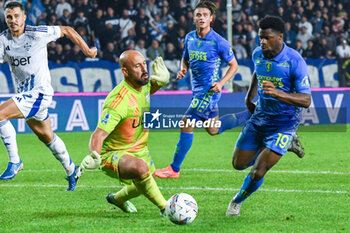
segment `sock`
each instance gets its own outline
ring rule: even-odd
[[[14,163],[19,163],[20,159],[18,153],[18,151],[16,139],[16,132],[13,126],[10,121],[6,120],[0,122],[0,135],[4,145],[5,145],[7,152],[8,152],[9,162]]]
[[[165,207],[167,202],[164,198],[158,187],[156,182],[150,173],[149,172],[144,175],[146,177],[139,180],[134,180],[134,183],[138,191],[148,198],[148,199],[160,209],[166,208]]]
[[[138,196],[141,194],[137,189],[134,183],[133,184],[125,186],[119,191],[115,194],[115,198],[119,203],[123,203],[129,200]]]
[[[250,175],[249,173],[245,178],[242,186],[239,192],[235,198],[234,202],[236,203],[240,203],[244,201],[247,198],[261,186],[263,182],[264,178],[258,181],[255,181],[251,180]]]
[[[225,131],[229,129],[231,129],[240,125],[245,122],[249,119],[251,115],[248,110],[245,111],[233,114],[227,114],[223,116],[219,119],[221,122],[221,126],[219,129],[218,135]]]
[[[173,161],[171,164],[171,166],[175,172],[179,172],[181,165],[183,161],[186,156],[187,152],[188,152],[192,145],[193,139],[193,133],[188,133],[182,132],[181,131],[179,140],[177,144],[173,159]]]
[[[63,141],[55,134],[54,135],[53,139],[48,145],[47,143],[47,147],[51,150],[52,154],[56,157],[56,159],[60,161],[64,168],[67,174],[67,176],[69,176],[73,174],[75,168],[75,164],[72,161],[66,149],[66,147]]]

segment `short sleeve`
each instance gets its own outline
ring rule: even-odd
[[[300,93],[311,94],[310,82],[309,77],[307,71],[307,65],[305,61],[300,56],[297,60],[296,58],[295,61],[292,67],[292,75],[294,82],[294,86],[297,93]]]
[[[42,40],[47,44],[52,41],[56,41],[57,39],[61,37],[61,30],[59,26],[37,26],[35,30],[36,37],[38,37]]]
[[[115,109],[109,107],[105,107],[107,108],[104,108],[100,118],[97,126],[98,128],[103,130],[106,132],[111,133],[121,121],[123,118],[123,116]]]
[[[185,60],[189,60],[188,45],[188,33],[185,38],[183,52],[183,57]]]
[[[228,41],[227,41],[222,38],[220,38],[218,45],[218,53],[221,58],[222,59],[227,63],[228,63],[235,57],[232,49]]]

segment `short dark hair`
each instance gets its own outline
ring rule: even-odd
[[[24,12],[24,8],[23,4],[17,1],[9,1],[5,4],[4,9],[4,10],[8,9],[12,9],[18,7],[20,8],[22,12]]]
[[[196,5],[194,9],[195,11],[198,8],[205,8],[209,9],[211,15],[215,14],[216,9],[216,5],[213,2],[204,0],[200,0]]]
[[[275,16],[265,16],[264,18],[260,20],[259,24],[259,28],[264,30],[267,29],[271,29],[275,31],[280,33],[284,33],[284,24],[285,24],[283,20],[279,17]]]

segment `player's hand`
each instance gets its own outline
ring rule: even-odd
[[[91,58],[95,58],[97,54],[97,50],[98,51],[96,47],[93,47],[89,49],[87,53],[88,54],[84,54],[87,56]]]
[[[151,80],[155,80],[159,86],[163,86],[167,84],[168,83],[170,78],[170,74],[163,61],[162,57],[158,56],[154,61],[152,65],[152,69],[154,73],[150,78]]]
[[[98,167],[101,163],[101,157],[96,151],[92,151],[91,154],[88,155],[84,158],[79,167],[81,168],[82,172],[86,169],[88,170],[92,170],[98,168]]]
[[[217,83],[213,83],[209,91],[215,91],[213,92],[217,93],[221,92],[223,85],[219,82],[215,82]]]
[[[262,84],[263,89],[262,87],[262,89],[264,94],[270,95],[272,97],[277,98],[279,95],[280,91],[276,89],[273,83],[269,81],[263,81]]]
[[[182,69],[179,71],[178,71],[176,79],[179,80],[180,80],[186,75],[187,71],[187,70],[188,69],[184,68]]]

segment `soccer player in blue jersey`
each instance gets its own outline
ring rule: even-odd
[[[173,160],[170,166],[156,171],[155,175],[161,178],[179,178],[180,167],[184,159],[192,144],[194,126],[187,123],[191,121],[209,121],[213,123],[208,125],[210,126],[205,128],[210,135],[216,135],[221,133],[226,130],[237,126],[249,119],[250,115],[248,111],[225,115],[219,119],[218,114],[218,102],[221,96],[221,92],[222,88],[228,80],[232,78],[238,69],[238,65],[229,43],[218,34],[210,27],[215,11],[215,4],[209,1],[199,1],[196,6],[194,12],[194,20],[196,25],[196,29],[186,35],[182,61],[181,62],[181,69],[176,76],[178,80],[185,76],[190,67],[192,71],[192,80],[193,96],[191,104],[187,111],[183,120],[185,123],[185,127],[181,128],[180,138],[177,144]],[[219,69],[222,60],[228,64],[229,68],[223,77],[219,79]],[[220,121],[222,125],[213,124]]]
[[[248,167],[252,162],[254,164],[250,172],[243,181],[243,184],[238,193],[232,199],[226,211],[226,215],[240,215],[240,211],[241,203],[260,187],[263,182],[264,176],[268,170],[272,168],[281,158],[285,153],[297,129],[301,119],[302,108],[307,108],[311,102],[311,93],[307,71],[307,66],[305,62],[298,52],[286,45],[283,41],[284,23],[279,17],[267,16],[260,21],[258,34],[260,41],[260,46],[253,51],[252,57],[255,68],[253,75],[251,84],[246,97],[246,104],[252,115],[243,128],[241,134],[237,140],[233,155],[232,163],[234,168],[238,170],[242,170]],[[258,101],[254,104],[253,99],[258,93]]]

